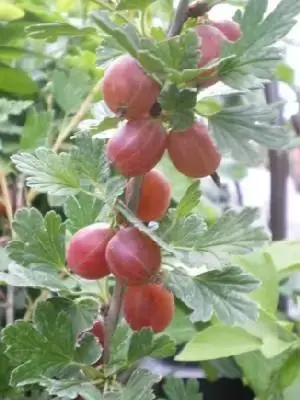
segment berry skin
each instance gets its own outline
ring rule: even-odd
[[[235,42],[239,40],[241,37],[241,32],[240,25],[236,22],[232,20],[225,20],[221,21],[215,21],[211,23],[212,25],[213,26],[221,31],[229,41]]]
[[[122,55],[111,64],[107,69],[104,75],[103,86],[103,94],[105,102],[114,113],[121,113],[126,119],[132,119],[141,118],[143,115],[148,114],[150,109],[155,102],[160,92],[160,85],[146,74],[142,68],[140,67],[135,59],[128,55]]]
[[[119,231],[108,244],[106,250],[106,259],[111,272],[125,284],[130,285],[140,285],[146,283],[159,271],[161,263],[161,252],[159,247],[154,241],[134,227],[128,227]]]
[[[0,199],[0,217],[3,216],[7,215],[6,214],[6,209],[4,204]]]
[[[207,65],[211,61],[220,57],[221,49],[221,45],[222,41],[226,39],[225,35],[218,29],[212,26],[208,25],[200,25],[196,27],[196,32],[201,40],[200,47],[201,57],[198,64],[198,67],[203,67]]]
[[[137,217],[144,221],[149,221],[160,220],[164,215],[169,207],[171,199],[171,184],[161,172],[157,170],[153,169],[144,176],[143,183],[141,187],[139,201],[137,211],[136,213]],[[128,183],[125,193],[125,198],[127,202],[131,198],[133,187],[133,178]]]
[[[97,340],[100,345],[104,346],[104,335],[105,333],[104,328],[104,324],[102,320],[98,320],[94,322],[93,326],[90,330],[91,333],[95,336]],[[103,358],[101,355],[100,359],[93,364],[95,367],[103,364]]]
[[[132,330],[137,331],[147,327],[151,328],[156,333],[161,332],[166,329],[172,320],[174,312],[174,295],[166,289],[162,284],[148,284],[142,286],[128,287],[125,293],[123,303],[123,310],[124,318],[130,326]]]
[[[108,224],[96,223],[81,229],[73,235],[68,246],[66,255],[68,267],[75,273],[80,276],[87,279],[99,279],[110,274],[110,272],[105,257],[105,250],[108,243],[115,234],[115,230],[108,227]]]
[[[106,153],[108,159],[119,171],[124,176],[129,177],[133,177],[147,173],[160,161],[166,148],[167,137],[166,132],[159,120],[146,118],[142,119],[129,121],[120,127],[115,136],[110,139],[107,144]]]
[[[90,330],[90,331],[97,339],[99,344],[104,345],[104,324],[102,320],[98,320],[94,322],[93,326]]]
[[[168,151],[170,158],[177,170],[188,177],[195,178],[202,178],[210,175],[215,172],[219,165],[221,160],[221,157],[208,133],[207,127],[202,122],[195,122],[192,126],[185,131],[179,132],[171,132],[168,137]]]

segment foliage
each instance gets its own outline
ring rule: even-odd
[[[276,124],[276,106],[266,105],[260,91],[258,104],[248,103],[248,97],[276,74],[283,80],[291,82],[291,71],[285,69],[277,43],[293,28],[300,5],[298,0],[282,0],[271,14],[265,15],[268,0],[231,1],[227,3],[245,6],[237,11],[234,18],[241,25],[242,37],[235,43],[223,43],[220,58],[204,68],[197,67],[205,49],[199,48],[199,39],[194,31],[195,21],[186,21],[179,35],[169,37],[166,29],[175,11],[170,1],[132,0],[79,2],[75,1],[18,1],[0,3],[0,140],[0,172],[19,195],[5,201],[13,207],[14,218],[11,222],[9,211],[0,223],[3,235],[11,229],[11,241],[1,250],[0,276],[1,284],[21,289],[28,302],[24,317],[2,328],[0,338],[0,396],[4,399],[21,398],[29,390],[32,398],[84,399],[89,400],[150,400],[155,398],[153,388],[162,378],[137,365],[145,357],[162,358],[175,357],[179,361],[207,362],[232,356],[250,386],[261,399],[282,399],[299,379],[299,356],[300,340],[292,325],[277,315],[279,281],[299,269],[298,243],[284,242],[271,244],[268,229],[258,225],[259,212],[252,208],[229,210],[220,216],[206,207],[200,180],[183,176],[172,166],[166,154],[157,166],[170,177],[173,193],[171,204],[162,220],[147,224],[137,218],[134,207],[126,199],[127,178],[120,175],[106,153],[106,143],[124,122],[104,103],[102,77],[110,64],[120,55],[129,53],[151,79],[160,84],[159,113],[168,135],[188,130],[197,118],[205,121],[218,152],[240,166],[257,164],[258,154],[262,148],[279,149],[290,145],[291,138],[286,128]],[[161,252],[161,272],[151,284],[163,284],[175,298],[173,320],[164,333],[156,332],[148,326],[136,332],[122,317],[122,286],[110,275],[94,282],[72,274],[66,262],[66,253],[70,239],[83,228],[100,221],[117,230],[123,224],[133,225],[151,239]],[[166,399],[202,400],[197,381],[168,378],[163,386]],[[219,80],[227,85],[227,95],[217,88],[211,95],[194,81],[211,69],[217,69]],[[105,318],[103,342],[89,331],[101,314]],[[46,211],[36,205],[36,192],[43,194],[49,203]],[[227,96],[237,91],[242,104],[227,105]],[[185,342],[182,350],[176,355],[176,344]],[[155,26],[155,17],[161,19],[162,27]],[[5,184],[1,183],[1,195],[5,197]]]

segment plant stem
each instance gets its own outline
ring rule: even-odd
[[[188,17],[188,14],[189,0],[180,0],[180,1],[177,8],[175,12],[174,18],[169,29],[168,36],[170,37],[175,36],[179,34],[182,28]]]
[[[125,287],[117,278],[116,281],[107,316],[105,316],[105,332],[103,354],[104,363],[107,363],[109,360],[109,349],[112,337],[116,329],[119,318],[120,313],[125,290]],[[134,179],[132,195],[128,203],[129,209],[134,213],[136,212],[138,204],[140,193],[141,186],[143,182],[143,176],[139,176]]]
[[[5,208],[10,230],[12,233],[12,229],[13,215],[12,206],[7,183],[6,175],[4,170],[0,170],[0,185],[2,193],[2,198]]]
[[[117,279],[107,315],[105,317],[105,332],[103,354],[104,363],[106,364],[109,360],[109,349],[112,337],[116,329],[120,313],[125,290],[125,286]],[[179,34],[186,20],[189,0],[181,0],[176,11],[175,16],[168,34],[169,36],[173,36]],[[128,203],[128,208],[134,213],[136,213],[140,195],[140,190],[143,182],[144,176],[140,176],[135,178],[134,177],[132,195]]]

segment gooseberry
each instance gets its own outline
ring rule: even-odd
[[[130,285],[139,285],[147,282],[159,271],[161,263],[161,252],[159,246],[149,237],[134,227],[129,227],[120,230],[110,241],[106,248],[106,259],[111,272],[125,284]]]
[[[200,178],[208,176],[215,172],[219,165],[221,160],[221,156],[214,144],[209,134],[206,125],[198,121],[189,128],[184,131],[178,132],[171,132],[168,137],[168,153],[171,160],[178,171],[187,176],[193,178]]]
[[[137,331],[143,328],[151,328],[156,333],[165,330],[172,320],[174,312],[174,295],[161,284],[150,283],[145,285],[128,287],[125,293],[123,303],[123,311],[124,317],[128,324],[130,325],[131,329]]]
[[[100,223],[96,223],[81,229],[74,234],[69,243],[67,250],[66,257],[68,266],[73,272],[82,277],[88,279],[98,279],[110,274],[110,272],[105,257],[105,250],[108,243],[115,234],[115,230],[111,228],[106,224]]]

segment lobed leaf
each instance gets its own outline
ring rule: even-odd
[[[10,242],[8,246],[9,255],[13,259],[23,265],[36,264],[46,265],[52,268],[61,269],[65,266],[65,226],[62,224],[60,216],[53,211],[48,212],[44,218],[40,212],[34,208],[25,208],[20,210],[16,213],[13,225],[14,230],[18,236],[18,238]]]
[[[70,154],[64,153],[57,154],[53,151],[44,147],[40,147],[33,152],[32,154],[23,152],[18,154],[14,154],[11,158],[17,169],[25,175],[27,175],[26,181],[28,186],[41,192],[47,193],[51,195],[62,196],[66,196],[76,194],[80,188],[80,181]]]
[[[167,279],[167,284],[174,293],[189,309],[193,310],[190,318],[193,323],[200,321],[209,321],[215,313],[217,319],[229,325],[242,326],[248,322],[255,321],[258,316],[257,306],[255,302],[249,298],[246,294],[256,289],[259,285],[259,281],[252,275],[244,271],[239,266],[229,266],[220,271],[209,271],[194,278],[191,277],[178,270],[169,273]]]

